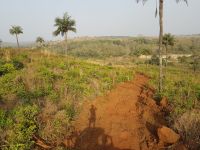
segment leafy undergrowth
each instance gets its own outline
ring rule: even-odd
[[[0,51],[1,58],[0,61],[0,145],[0,149],[33,149],[34,147],[33,135],[39,136],[50,143],[58,143],[68,134],[70,134],[70,125],[75,116],[78,111],[78,108],[84,99],[93,98],[106,92],[118,83],[131,80],[133,76],[133,72],[124,68],[116,68],[109,66],[103,66],[87,63],[78,59],[56,55],[44,54],[39,52],[23,50],[18,51],[10,49],[5,49]]]
[[[174,127],[179,133],[185,141],[187,143],[189,143],[189,147],[194,149],[194,147],[190,147],[195,145],[196,144],[194,143],[190,143],[192,139],[193,140],[199,141],[200,139],[199,135],[200,135],[199,127],[200,117],[199,108],[200,110],[200,76],[199,72],[194,73],[192,70],[181,68],[176,67],[178,66],[168,66],[167,68],[163,67],[164,73],[163,88],[164,88],[162,93],[156,93],[155,96],[156,99],[159,100],[163,97],[167,97],[172,108],[168,119],[170,126]],[[158,76],[159,68],[156,66],[152,66],[150,65],[147,67],[143,65],[138,65],[137,70],[144,73],[149,75],[151,77],[150,86],[154,87],[156,90],[158,86]],[[199,142],[197,142],[196,145],[200,146]]]

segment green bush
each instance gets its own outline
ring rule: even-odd
[[[66,114],[70,121],[72,121],[74,118],[76,114],[75,106],[71,103],[69,103],[66,105],[65,112],[66,110]]]
[[[9,118],[8,114],[9,113],[4,110],[0,109],[0,129],[4,129],[11,125],[12,124],[12,120]]]
[[[195,88],[195,92],[197,100],[200,101],[200,85],[196,85]]]
[[[15,109],[14,114],[14,118],[15,122],[11,131],[8,136],[7,141],[8,139],[8,144],[6,149],[13,150],[19,149],[21,150],[32,149],[34,142],[32,138],[33,134],[37,131],[36,116],[38,114],[38,110],[37,106],[33,105],[34,106],[28,105],[24,105],[26,106],[21,106]]]
[[[24,68],[24,64],[23,63],[19,61],[14,59],[13,61],[12,59],[12,63],[15,68],[15,69],[19,70]]]
[[[31,103],[35,101],[32,101],[38,98],[46,96],[48,94],[47,91],[46,91],[43,89],[37,89],[30,91],[28,91],[23,88],[22,89],[18,89],[17,92],[17,96],[20,98],[21,102],[26,103]]]
[[[159,57],[155,55],[154,54],[150,60],[149,59],[149,64],[155,65],[159,65]]]
[[[5,75],[5,74],[13,72],[15,69],[14,65],[9,63],[7,63],[1,66],[0,67],[0,76]]]
[[[49,97],[47,98],[54,102],[58,102],[59,98],[58,92],[57,94],[56,92],[52,90],[48,95],[47,97]]]
[[[10,73],[5,75],[1,77],[0,78],[0,95],[4,96],[7,95],[17,93],[18,89],[22,88],[21,87],[21,84],[20,83],[15,81],[15,79],[18,73],[19,75],[19,72],[18,72],[12,72],[14,73]]]

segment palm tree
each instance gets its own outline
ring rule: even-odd
[[[23,34],[23,29],[19,26],[11,26],[13,27],[9,30],[11,35],[15,35],[16,37],[18,48],[21,47],[19,45],[18,36],[19,34]]]
[[[1,49],[1,45],[3,41],[0,39],[0,47]]]
[[[67,36],[69,31],[76,32],[76,26],[75,28],[76,23],[75,20],[71,19],[71,16],[68,15],[68,13],[66,13],[62,16],[64,17],[62,18],[57,17],[55,20],[55,24],[54,26],[58,28],[53,32],[54,37],[55,36],[58,36],[60,34],[65,37],[66,45],[66,51],[67,49]]]
[[[158,51],[159,55],[159,92],[162,92],[163,90],[163,71],[162,67],[163,69],[162,64],[162,54],[163,44],[162,46],[163,40],[163,10],[164,0],[159,0],[159,24],[160,28],[159,37],[159,47]],[[141,1],[144,3],[148,0],[136,0],[137,4],[138,3]],[[185,3],[188,4],[187,0],[176,0],[177,3],[181,1],[187,2]],[[156,9],[156,17],[157,15],[157,7]],[[156,4],[157,2],[157,0],[156,0]]]
[[[175,42],[175,40],[174,36],[169,33],[165,34],[164,34],[163,38],[163,42],[162,42],[165,47],[166,53],[166,63],[165,63],[167,67],[168,52],[168,46],[174,46]]]

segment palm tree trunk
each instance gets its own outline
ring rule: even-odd
[[[65,34],[65,38],[66,48],[65,52],[67,56],[68,48],[68,37],[67,33],[68,35],[67,31]]]
[[[168,60],[168,46],[166,44],[166,66],[167,68]]]
[[[16,36],[17,44],[18,48],[20,48],[18,38],[17,33]]]
[[[146,54],[146,69],[148,66],[148,56]]]
[[[159,42],[159,92],[162,92],[163,88],[163,75],[162,60],[162,49],[163,33],[163,6],[164,0],[159,0],[159,21],[160,27]]]

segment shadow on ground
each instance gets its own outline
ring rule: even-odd
[[[129,149],[122,149],[116,148],[113,144],[112,138],[111,136],[106,134],[104,129],[99,127],[95,127],[96,117],[96,112],[97,108],[93,105],[91,105],[91,107],[89,111],[90,112],[90,116],[88,119],[88,127],[86,128],[82,131],[76,132],[78,131],[74,131],[71,135],[67,140],[65,144],[65,145],[68,149],[77,150],[131,150]]]

